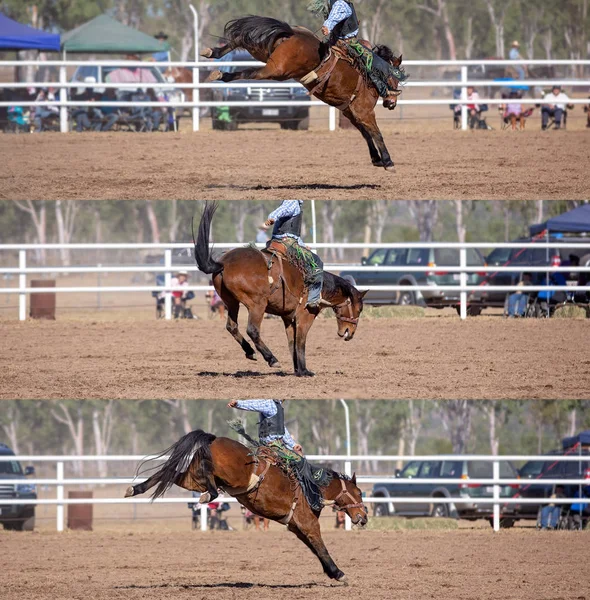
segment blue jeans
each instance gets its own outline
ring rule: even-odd
[[[555,121],[556,128],[560,128],[563,114],[563,110],[559,108],[551,109],[545,105],[542,109],[542,127],[546,128],[548,123],[549,117],[553,117]]]
[[[542,508],[541,513],[541,528],[544,529],[548,527],[553,528],[557,527],[558,520],[562,509],[558,506],[547,506],[547,505]]]
[[[58,114],[53,111],[37,107],[39,108],[35,112],[34,122],[36,131],[41,133],[42,127],[42,120],[50,116]]]
[[[508,316],[524,316],[527,305],[528,298],[527,295],[519,293],[514,293],[509,296],[508,301]]]

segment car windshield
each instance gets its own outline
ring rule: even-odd
[[[503,265],[509,261],[512,250],[511,248],[497,248],[490,253],[487,258],[488,264],[493,265]]]
[[[0,474],[15,475],[22,475],[22,470],[19,461],[7,461],[9,462],[0,461]]]
[[[421,462],[417,461],[413,461],[407,464],[401,473],[399,477],[406,478],[416,477],[421,466]]]
[[[387,249],[378,249],[370,255],[366,262],[367,265],[382,265],[384,262],[387,253]]]
[[[477,478],[488,479],[493,478],[493,466],[491,462],[479,461],[468,461],[468,476],[473,479],[479,479]],[[500,461],[500,478],[515,478],[515,474],[509,462],[504,461]]]
[[[555,464],[552,470],[550,467],[552,463],[547,463],[544,461],[530,461],[523,466],[520,470],[521,477],[534,477],[539,476],[546,473],[550,470],[554,472],[556,471],[555,467],[557,467],[559,463],[555,463]]]

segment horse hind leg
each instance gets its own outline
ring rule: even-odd
[[[200,56],[207,58],[220,59],[234,49],[228,44],[226,45],[214,48],[210,48],[208,47],[204,49],[200,52]]]
[[[236,80],[271,80],[282,81],[290,78],[272,61],[262,67],[254,67],[230,73],[217,70],[211,72],[206,81],[222,81],[226,83]]]
[[[222,297],[227,308],[227,312],[226,329],[239,344],[246,354],[246,358],[253,360],[257,360],[256,355],[254,350],[247,340],[241,335],[238,326],[239,303],[234,297],[226,299]]]
[[[247,329],[247,333],[254,343],[255,346],[262,355],[270,367],[274,367],[279,365],[278,360],[271,351],[261,339],[260,330],[264,314],[264,308],[253,307],[248,309],[249,311],[249,316]]]

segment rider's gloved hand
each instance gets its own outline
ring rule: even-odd
[[[267,227],[269,227],[273,225],[275,222],[275,220],[273,219],[268,219],[264,222],[264,226]]]
[[[324,36],[328,36],[330,34],[330,30],[326,26],[322,26],[321,31]]]

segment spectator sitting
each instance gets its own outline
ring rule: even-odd
[[[522,56],[520,54],[520,47],[519,42],[516,40],[512,42],[511,49],[509,52],[509,60],[522,60]],[[526,70],[522,65],[515,65],[514,68],[516,71],[520,80],[525,80]]]
[[[573,281],[576,286],[589,286],[588,272],[581,272],[573,271],[568,274],[568,281]],[[589,292],[573,292],[573,300],[575,303],[584,304],[588,303],[589,299]],[[573,254],[569,254],[569,262],[571,266],[575,268],[580,266],[580,256]]]
[[[590,104],[589,104],[585,106],[584,106],[583,110],[587,115],[587,120],[586,127],[589,128],[590,128]]]
[[[119,118],[118,108],[114,106],[102,106],[102,107],[94,109],[96,117],[101,119],[100,127],[96,130],[105,131],[110,131],[113,127]],[[106,88],[100,99],[102,101],[111,102],[117,100],[115,88]]]
[[[543,530],[550,529],[554,529],[557,527],[561,511],[561,505],[550,504],[542,506],[540,520],[540,528]],[[564,486],[559,485],[555,488],[555,492],[551,496],[551,498],[556,499],[565,498],[565,491]]]
[[[85,130],[89,130],[93,128],[91,120],[91,116],[94,117],[94,108],[86,106],[79,106],[81,107],[74,108],[71,115],[76,124],[76,131],[81,132]],[[94,101],[96,99],[93,87],[92,88],[87,87],[82,89],[81,93],[76,94],[75,99],[84,102]],[[89,76],[84,79],[84,83],[96,83],[96,78]]]
[[[222,320],[225,316],[225,305],[219,295],[218,295],[216,290],[206,291],[206,298],[209,302],[210,306],[210,314],[213,316],[217,311]],[[213,281],[209,281],[209,285],[213,285]]]
[[[521,291],[517,291],[508,296],[507,314],[508,318],[520,317],[524,318],[528,302],[528,294]],[[528,286],[532,285],[532,277],[530,273],[523,273],[522,278],[518,285],[521,286]]]
[[[480,98],[478,93],[472,85],[467,88],[467,107],[469,115],[469,124],[471,129],[473,129],[478,125],[481,118],[481,107],[478,103]]]
[[[581,529],[583,518],[584,513],[590,505],[588,502],[578,502],[571,504],[570,509],[574,522],[577,526]],[[575,498],[585,499],[590,498],[590,486],[582,487],[581,494],[579,488],[576,489],[573,495],[574,499]]]
[[[173,304],[174,319],[177,319],[183,316],[187,318],[187,312],[191,310],[186,308],[186,301],[194,296],[193,292],[181,290],[175,290],[171,292]],[[179,271],[171,280],[171,287],[188,287],[188,271]],[[192,317],[192,311],[191,313],[191,319]]]
[[[50,106],[36,106],[35,108],[34,117],[35,131],[40,133],[43,129],[43,120],[53,116],[58,118],[59,112],[58,106],[52,105]],[[47,92],[42,89],[35,99],[36,102],[45,101],[56,101],[55,88],[50,88]]]
[[[550,117],[554,119],[555,125],[555,129],[560,129],[564,112],[568,106],[569,97],[562,91],[560,85],[554,85],[550,94],[544,97],[551,102],[548,104],[542,104],[542,130],[546,130],[548,126],[548,122]]]
[[[500,105],[500,109],[503,113],[502,117],[505,124],[511,123],[511,130],[516,130],[516,123],[519,122],[520,130],[524,130],[526,117],[527,118],[532,115],[533,109],[531,108],[523,111],[521,102],[515,102],[513,101],[522,97],[516,90],[510,91],[509,99],[513,102],[508,102],[504,105]]]
[[[146,107],[146,111],[145,111],[147,123],[147,131],[158,131],[161,123],[164,117],[165,112],[165,108],[150,107]],[[163,95],[157,95],[154,89],[151,88],[146,91],[146,100],[152,102],[159,102],[164,100]]]

